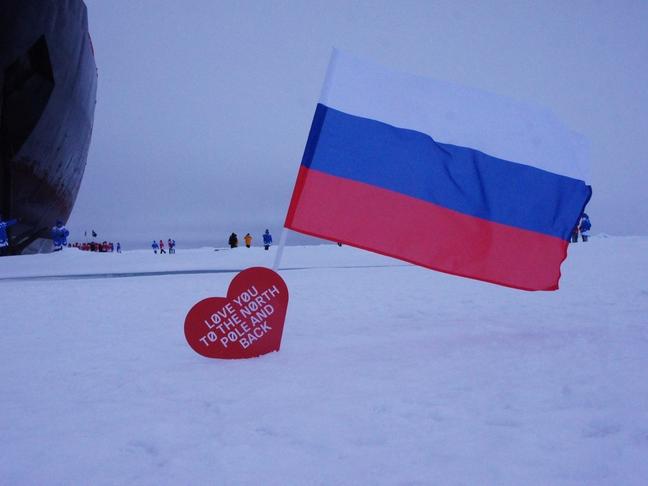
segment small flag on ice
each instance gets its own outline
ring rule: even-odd
[[[285,223],[289,229],[384,254],[436,270],[526,290],[557,290],[561,263],[565,259],[570,234],[592,193],[586,182],[586,161],[582,141],[547,112],[498,96],[452,84],[389,70],[334,50],[315,114]]]

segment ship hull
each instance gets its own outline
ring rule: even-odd
[[[19,219],[19,223],[10,229],[11,253],[43,251],[50,249],[49,230],[57,220],[67,221],[75,202],[84,172],[91,138],[96,100],[97,72],[91,40],[88,31],[86,7],[81,0],[3,0],[0,6],[0,198],[0,212],[5,219]]]

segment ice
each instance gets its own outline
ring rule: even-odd
[[[524,292],[427,270],[346,246],[286,247],[280,273],[289,286],[290,299],[281,352],[246,361],[209,360],[194,353],[184,340],[183,319],[193,304],[207,296],[223,296],[236,271],[255,265],[272,266],[275,248],[268,252],[260,248],[178,250],[177,255],[155,255],[150,251],[128,251],[122,254],[92,254],[69,249],[57,254],[0,258],[1,325],[0,356],[0,484],[261,484],[265,485],[344,484],[648,484],[648,238],[605,237],[570,246],[559,292]]]

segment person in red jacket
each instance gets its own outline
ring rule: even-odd
[[[167,252],[164,249],[164,244],[163,240],[160,240],[159,242],[160,254],[164,254]]]

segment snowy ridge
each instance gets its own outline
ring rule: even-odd
[[[351,248],[332,245],[286,248],[282,266],[304,269],[281,272],[291,293],[281,352],[246,361],[229,362],[203,359],[185,344],[182,328],[185,314],[200,298],[224,295],[233,273],[53,280],[0,280],[3,337],[0,341],[0,437],[0,484],[493,484],[645,484],[648,477],[648,289],[648,238],[608,237],[570,246],[559,292],[528,293],[438,273]],[[0,278],[100,273],[235,269],[272,264],[274,251],[240,248],[233,251],[179,250],[175,256],[135,250],[121,255],[77,253],[0,258]]]

